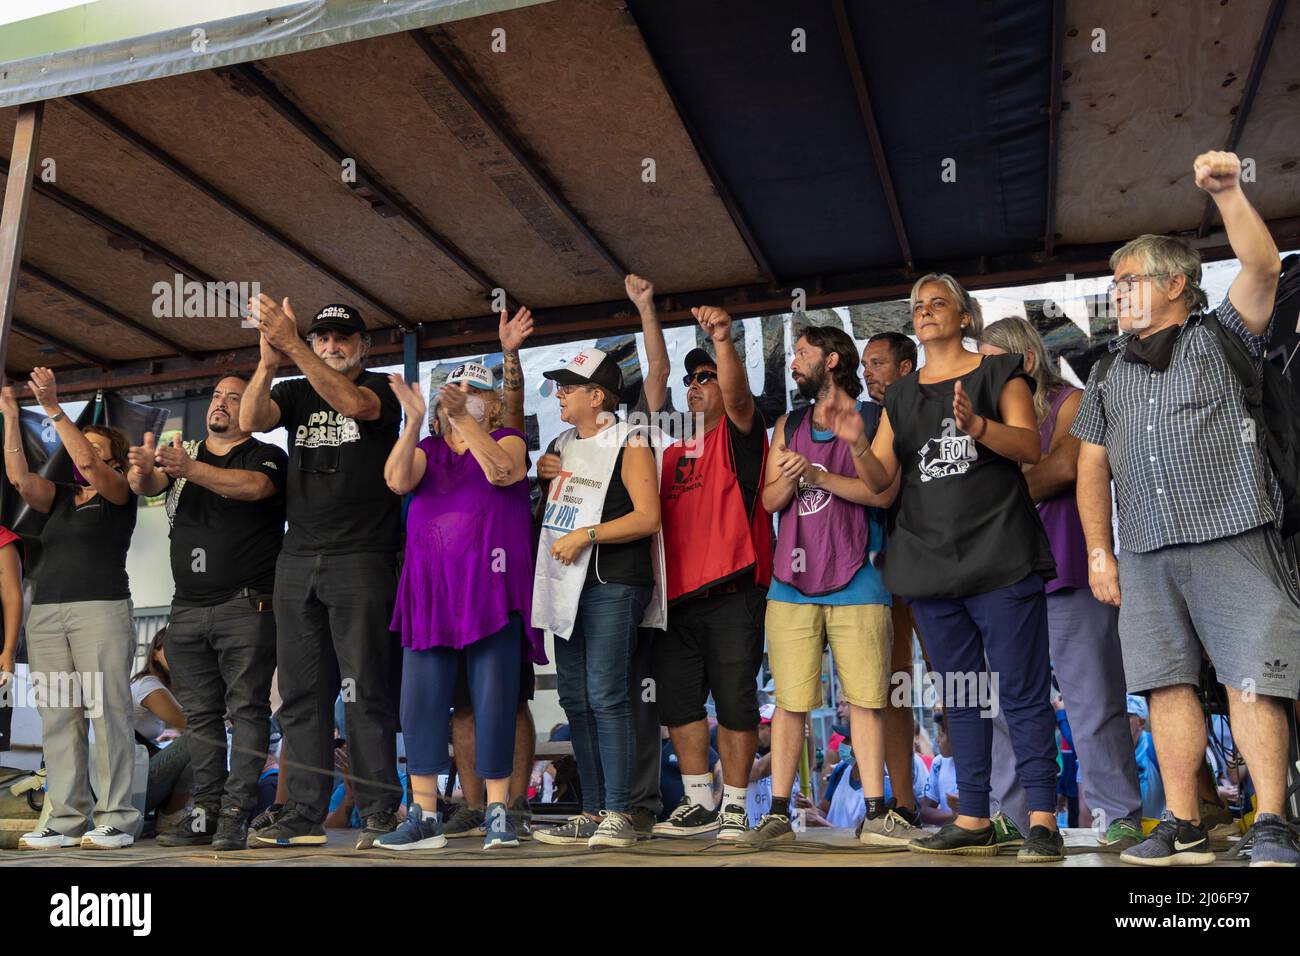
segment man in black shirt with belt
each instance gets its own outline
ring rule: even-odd
[[[211,843],[216,851],[246,848],[247,821],[258,800],[257,785],[268,747],[270,686],[275,665],[275,625],[271,606],[276,562],[284,532],[284,488],[287,459],[283,450],[255,439],[239,428],[239,406],[247,382],[231,375],[217,382],[208,410],[206,439],[156,447],[152,432],[145,435],[145,445],[131,448],[128,480],[133,493],[149,496],[167,490],[166,507],[171,527],[171,562],[175,589],[165,647],[177,697],[185,714],[193,748],[194,805],[173,829],[158,833],[160,846],[187,846]],[[225,713],[230,714],[235,738],[227,775]]]
[[[240,427],[252,433],[285,426],[291,454],[286,485],[288,529],[277,565],[275,595],[279,673],[289,801],[270,827],[253,833],[259,844],[286,846],[325,844],[324,823],[333,782],[335,700],[342,688],[355,799],[365,825],[356,849],[370,848],[375,838],[394,829],[402,792],[396,777],[396,701],[401,657],[389,628],[396,592],[396,556],[400,546],[400,499],[389,491],[383,476],[384,465],[398,436],[402,409],[386,378],[363,368],[370,341],[359,313],[348,305],[328,305],[316,315],[305,342],[299,335],[293,310],[263,295],[249,303],[261,330],[261,358],[240,410]],[[303,376],[270,386],[280,363],[291,360]]]

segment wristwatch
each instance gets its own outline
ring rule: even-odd
[[[597,539],[596,530],[596,526],[592,526],[587,529],[588,538],[590,542],[595,543]]]

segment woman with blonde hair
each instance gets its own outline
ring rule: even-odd
[[[1050,654],[1086,779],[1080,780],[1088,806],[1103,813],[1102,845],[1126,849],[1140,841],[1141,796],[1126,710],[1126,690],[1116,608],[1096,600],[1089,586],[1087,551],[1075,495],[1079,439],[1069,433],[1083,393],[1059,374],[1039,332],[1024,318],[1010,317],[991,324],[980,336],[980,352],[989,355],[1020,355],[1037,386],[1034,396],[1042,459],[1024,469],[1026,481],[1051,545],[1058,575],[1046,585]],[[992,791],[1004,817],[1017,827],[1025,825],[1025,792],[1016,779],[1005,718],[994,720]]]
[[[1049,700],[1050,674],[1044,583],[1056,574],[1051,550],[1021,474],[1021,464],[1039,462],[1041,452],[1032,396],[1034,385],[1018,355],[982,355],[967,349],[962,340],[979,336],[979,309],[951,275],[928,274],[915,283],[910,298],[914,332],[925,351],[925,365],[886,388],[884,413],[873,441],[868,444],[858,415],[837,416],[835,432],[852,446],[857,473],[872,492],[884,491],[902,473],[902,506],[884,557],[885,585],[909,600],[936,672],[943,676],[945,715],[956,761],[960,811],[938,833],[913,839],[908,849],[925,853],[988,856],[998,853],[998,833],[990,817],[991,709],[1006,712],[1020,779],[1027,791],[1031,828],[1017,857],[1023,862],[1062,861],[1063,845],[1056,823],[1056,723]]]

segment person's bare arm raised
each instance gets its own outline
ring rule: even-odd
[[[530,311],[522,306],[511,319],[505,309],[500,312],[499,337],[503,352],[503,393],[506,409],[506,424],[522,433],[526,432],[524,386],[519,350],[532,332],[534,323]]]
[[[0,410],[4,417],[4,449],[6,476],[11,484],[27,504],[42,514],[48,514],[54,500],[55,488],[49,480],[30,471],[26,458],[20,423],[20,410],[12,387],[6,384],[0,391]]]
[[[43,409],[55,424],[56,431],[71,460],[93,489],[106,499],[118,505],[126,504],[132,495],[124,472],[106,462],[78,427],[63,413],[57,397],[57,386],[54,372],[44,366],[33,369],[29,386]],[[128,462],[117,462],[120,468],[125,469]]]
[[[654,303],[654,287],[652,282],[635,274],[625,276],[625,290],[630,300],[636,305],[641,320],[648,367],[642,382],[648,411],[653,413],[661,410],[666,405],[670,363],[663,333]]]
[[[722,394],[725,412],[729,420],[744,434],[749,434],[754,418],[755,404],[744,366],[735,347],[732,335],[732,317],[723,309],[713,306],[692,308],[692,314],[713,343],[715,349],[718,384]]]

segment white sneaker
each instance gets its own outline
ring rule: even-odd
[[[93,849],[108,850],[126,847],[134,844],[134,837],[130,834],[110,826],[100,826],[84,833],[80,845],[82,849]]]
[[[51,828],[46,828],[42,830],[29,832],[21,836],[18,842],[18,849],[33,850],[55,849],[76,847],[80,846],[80,839],[67,836]]]

